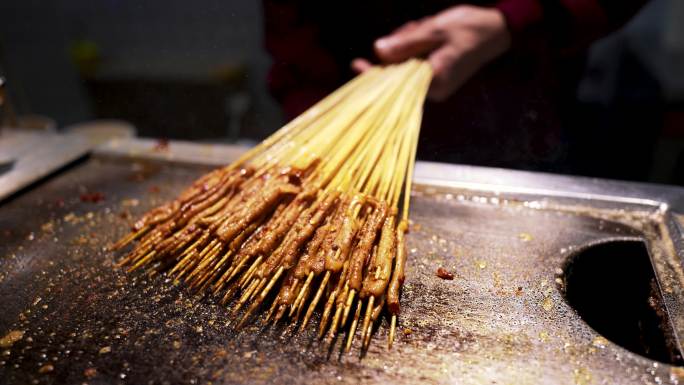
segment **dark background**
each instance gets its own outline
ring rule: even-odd
[[[73,124],[99,118],[118,118],[134,123],[139,136],[230,142],[253,142],[263,138],[283,124],[282,114],[265,87],[270,58],[263,48],[263,22],[260,2],[248,0],[183,2],[178,0],[130,2],[116,0],[74,1],[3,0],[0,4],[0,75],[5,76],[13,109],[18,117],[37,117],[58,130],[64,130]],[[572,102],[574,110],[564,124],[573,130],[564,140],[582,150],[574,153],[584,155],[546,170],[613,178],[684,184],[684,3],[680,0],[653,0],[623,29],[595,43],[590,50],[582,79]]]

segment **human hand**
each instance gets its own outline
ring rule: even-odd
[[[374,48],[379,59],[385,63],[401,62],[412,57],[426,57],[433,69],[433,77],[428,96],[434,100],[443,100],[447,98],[482,67],[509,49],[511,38],[503,15],[498,9],[463,5],[459,5],[447,9],[435,15],[416,21],[409,22],[391,34],[375,41]],[[358,72],[363,72],[372,65],[365,59],[355,59],[352,63],[352,68]]]

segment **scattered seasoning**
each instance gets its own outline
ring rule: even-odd
[[[111,351],[111,347],[109,346],[104,346],[106,347],[102,347],[99,351],[99,354],[103,354],[110,353]]]
[[[154,150],[157,151],[165,151],[169,149],[169,140],[165,138],[161,138],[157,140],[154,146]]]
[[[591,383],[592,382],[592,378],[591,374],[587,369],[583,367],[580,367],[573,370],[574,376],[574,380],[575,384],[580,385],[586,385]]]
[[[40,367],[39,372],[39,373],[43,374],[51,372],[54,370],[54,366],[51,364],[47,364]]]
[[[84,376],[90,379],[91,379],[97,375],[98,373],[96,368],[92,367],[85,369],[83,375],[84,373]]]
[[[670,369],[670,375],[675,379],[680,379],[678,380],[684,379],[684,368],[673,366]]]
[[[69,212],[63,219],[64,221],[70,223],[70,224],[74,224],[78,223],[79,219],[73,212]]]
[[[540,339],[541,342],[547,342],[551,336],[546,330],[541,330],[538,335]]]
[[[146,178],[145,174],[144,174],[141,172],[137,172],[132,174],[126,179],[136,182],[141,182],[145,180]]]
[[[607,339],[601,336],[597,336],[592,340],[592,344],[594,347],[601,348],[601,349],[605,348],[608,344],[609,343]]]
[[[494,282],[494,287],[499,288],[501,288],[503,285],[500,274],[497,270],[492,273],[492,277]]]
[[[11,347],[14,343],[22,339],[24,334],[24,331],[20,330],[13,330],[8,333],[0,339],[0,347],[5,348]]]
[[[125,199],[121,201],[121,205],[124,207],[134,207],[139,205],[139,200],[137,199],[132,198],[130,199]]]
[[[154,185],[149,187],[149,192],[152,193],[159,193],[160,191],[160,190],[159,186]]]
[[[82,202],[97,203],[103,201],[105,198],[104,194],[100,192],[93,192],[89,193],[84,193],[80,195],[80,199]]]
[[[531,234],[522,232],[524,233],[520,233],[518,236],[521,241],[526,242],[531,241],[533,238]]]
[[[173,344],[173,348],[177,350],[181,348],[181,342],[179,341],[174,341]]]
[[[436,274],[439,278],[447,280],[453,280],[455,275],[442,267],[439,267],[437,270]]]
[[[523,293],[523,288],[522,286],[518,286],[516,291],[515,294],[517,296],[521,296]]]
[[[54,232],[54,223],[50,221],[45,223],[41,226],[42,231],[46,232],[50,232],[50,233]]]
[[[404,328],[403,330],[403,334],[406,336],[408,336],[412,334],[413,333],[412,329],[408,328]]]
[[[75,245],[84,245],[88,244],[88,238],[83,235],[82,235],[77,238],[73,239],[71,243]]]

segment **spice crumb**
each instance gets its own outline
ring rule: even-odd
[[[437,270],[436,274],[439,278],[447,280],[453,280],[455,275],[442,267],[439,267]]]
[[[159,138],[154,145],[153,150],[156,151],[167,151],[169,148],[169,140],[165,138]]]
[[[84,376],[90,379],[91,378],[95,377],[97,374],[97,369],[93,367],[91,367],[84,370]]]
[[[84,193],[80,195],[80,199],[82,202],[97,203],[103,201],[105,198],[104,194],[100,192],[91,192],[87,193]]]
[[[0,339],[0,347],[6,348],[10,347],[16,342],[22,339],[24,334],[24,331],[20,330],[13,330],[8,333]]]
[[[531,234],[523,232],[519,234],[519,239],[524,242],[528,242],[532,240],[533,238]]]

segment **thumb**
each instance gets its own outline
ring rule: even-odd
[[[440,28],[436,27],[431,18],[416,22],[412,22],[406,25],[389,35],[378,39],[375,43],[375,50],[378,57],[385,62],[400,62],[412,57],[423,56],[438,47],[446,39]]]
[[[358,74],[362,73],[366,71],[372,67],[372,64],[367,60],[363,58],[356,58],[352,60],[351,64],[350,64],[353,71]]]

